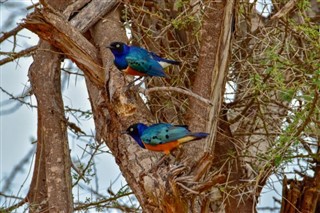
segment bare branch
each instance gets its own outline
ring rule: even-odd
[[[86,76],[88,76],[90,80],[94,82],[98,85],[102,87],[104,80],[103,69],[101,65],[101,61],[98,55],[98,51],[78,30],[58,16],[53,13],[48,13],[36,12],[28,17],[23,25],[30,30],[36,33],[43,39],[48,41],[63,51],[66,56],[72,60],[77,64],[79,68],[83,70]]]
[[[293,8],[297,2],[297,0],[290,0],[290,1],[285,4],[287,5],[285,5],[275,14],[271,17],[271,20],[276,19],[278,19],[286,15],[290,12],[291,8],[292,10]]]
[[[144,94],[147,95],[150,93],[155,92],[172,91],[187,95],[193,97],[202,102],[208,105],[212,106],[214,104],[208,100],[202,97],[185,88],[171,87],[152,87],[154,88],[142,89],[144,88],[139,88],[139,92]]]
[[[11,198],[19,200],[22,200],[26,198],[24,198],[12,195],[8,195],[1,192],[0,191],[0,196],[2,196],[6,198]]]
[[[37,50],[38,46],[34,46],[30,47],[21,51],[16,53],[14,52],[10,54],[10,57],[5,58],[1,60],[0,61],[0,66],[9,62],[13,61],[18,58],[28,56],[33,53]]]
[[[72,166],[74,169],[79,175],[79,176],[75,182],[73,183],[73,187],[78,184],[78,183],[84,176],[86,172],[90,167],[91,166],[91,162],[92,162],[95,155],[103,143],[101,143],[97,145],[94,150],[93,153],[89,154],[91,155],[90,158],[87,163],[86,167],[82,170],[81,171],[77,168],[76,167],[76,166],[72,164]]]
[[[10,190],[12,184],[16,176],[23,172],[24,166],[29,163],[35,151],[35,146],[33,146],[28,152],[19,162],[12,170],[8,177],[2,182],[2,193],[4,193],[8,190]]]
[[[32,104],[23,100],[24,97],[17,97],[11,94],[0,86],[0,90],[6,94],[13,100],[19,101],[19,102],[28,106],[32,108],[37,108],[37,107],[36,105],[32,105]]]
[[[1,209],[1,212],[11,212],[16,209],[20,207],[26,203],[28,202],[27,199],[28,198],[23,198],[21,201],[7,208],[3,209]]]
[[[21,25],[18,25],[17,27],[8,32],[2,32],[3,35],[0,37],[0,43],[7,39],[8,38],[12,36],[18,35],[16,34],[21,31],[21,30],[25,28]]]
[[[89,4],[84,8],[72,19],[71,18],[70,24],[75,27],[81,32],[85,32],[99,20],[106,14],[112,10],[115,6],[115,5],[119,3],[118,1],[114,0],[103,1],[99,0],[91,0]]]
[[[109,198],[105,199],[99,201],[86,204],[80,204],[73,209],[76,210],[80,210],[98,206],[102,204],[109,203],[123,197],[125,197],[133,194],[131,191],[130,193],[126,193],[119,195],[117,195],[114,197]],[[116,207],[110,206],[108,207],[110,208],[114,208]],[[130,210],[132,210],[131,207]]]

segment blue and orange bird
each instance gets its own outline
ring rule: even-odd
[[[125,74],[137,76],[149,76],[166,77],[164,70],[167,66],[172,65],[178,65],[182,62],[162,58],[156,54],[152,52],[150,52],[143,48],[135,46],[129,46],[124,43],[120,42],[113,42],[106,48],[109,48],[115,57],[114,62],[115,66],[121,71],[124,71]]]
[[[200,132],[190,132],[187,125],[174,125],[166,123],[159,123],[148,126],[142,123],[137,123],[128,127],[128,128],[124,133],[128,134],[138,143],[140,147],[150,150],[159,152],[163,152],[168,155],[172,150],[178,148],[182,144],[190,141],[199,140],[208,136],[208,133]]]

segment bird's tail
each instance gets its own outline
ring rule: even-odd
[[[199,140],[203,138],[205,138],[210,134],[202,132],[197,132],[195,133],[191,133],[188,135],[182,138],[178,139],[178,141],[180,144],[185,143],[191,141]]]
[[[171,65],[177,65],[181,64],[181,62],[167,59],[163,59],[160,61],[158,61],[162,68],[165,68]]]
[[[179,65],[182,63],[180,61],[170,60],[171,59],[160,58],[162,59],[158,61],[163,62],[173,65]]]
[[[181,63],[182,62],[168,59],[162,58],[156,54],[152,52],[150,52],[150,53],[155,60],[159,62],[160,65],[164,68],[169,66],[170,65],[180,65]]]
[[[196,138],[193,140],[198,140],[204,138],[205,138],[210,134],[208,133],[201,132],[197,132],[195,133],[191,133],[191,137],[192,136]]]

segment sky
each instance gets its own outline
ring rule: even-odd
[[[10,175],[12,171],[16,166],[21,165],[21,159],[24,157],[32,150],[34,151],[37,132],[37,109],[25,105],[12,100],[6,93],[0,91],[0,192],[5,185],[5,181]],[[6,65],[0,66],[0,86],[15,96],[19,96],[25,93],[30,86],[28,78],[28,69],[33,60],[30,58],[22,58]],[[97,176],[99,188],[99,192],[106,195],[111,182],[112,184],[112,189],[116,191],[126,184],[125,180],[121,175],[112,155],[104,153],[97,156],[94,161],[97,168]],[[84,78],[72,76],[64,77],[63,92],[63,97],[65,105],[74,108],[84,110],[90,109],[87,91],[85,85]],[[32,1],[26,0],[24,1],[12,0],[4,4],[0,2],[0,23],[1,31],[5,31],[11,29],[25,17],[28,12],[25,8],[25,5],[30,5]],[[12,180],[12,184],[9,190],[5,192],[6,194],[24,197],[28,191],[33,169],[33,158],[24,164],[21,171]],[[88,143],[95,143],[87,139],[79,140],[70,134],[69,141],[73,162],[79,161],[86,162],[90,156],[83,154],[83,149],[86,149]],[[37,44],[38,40],[37,36],[26,30],[19,33],[16,49],[18,51]],[[273,196],[280,198],[281,190],[281,183],[276,183],[271,186],[275,187],[278,193],[274,193],[274,189],[265,187],[260,205],[265,206],[273,205]],[[94,134],[94,127],[92,118],[81,120],[81,128],[88,134]],[[1,52],[10,52],[13,48],[12,38],[7,42],[2,42],[0,49]],[[93,196],[78,188],[74,188],[75,197],[82,199]],[[0,207],[12,205],[17,200],[11,199],[3,199],[0,195]],[[74,68],[68,60],[64,61],[63,68]],[[33,105],[37,105],[34,96],[25,100]],[[67,114],[71,122],[78,123],[71,114]],[[88,187],[96,188],[96,184],[94,178]],[[270,183],[278,182],[276,177],[270,177]],[[0,60],[6,56],[0,55]],[[11,14],[20,14],[14,17]],[[12,3],[18,3],[18,5],[12,5]],[[102,150],[107,151],[106,146]],[[258,7],[263,8],[260,4]]]

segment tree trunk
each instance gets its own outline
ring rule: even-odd
[[[290,179],[289,181],[285,175],[283,182],[282,199],[282,203],[280,213],[289,213],[294,212],[292,213],[299,212],[308,213],[315,212],[315,213],[320,211],[320,204],[319,200],[320,192],[319,193],[320,185],[320,167],[318,162],[315,169],[315,173],[312,177],[306,176],[300,181],[296,179]]]
[[[38,105],[38,131],[37,150],[35,168],[29,195],[31,210],[53,211],[66,212],[72,212],[73,206],[71,179],[71,164],[67,136],[67,122],[64,116],[64,107],[61,94],[60,67],[60,63],[62,56],[56,53],[58,51],[45,42],[40,42],[39,48],[42,49],[34,57],[34,61],[30,69],[29,74],[32,86],[32,90],[36,97]]]
[[[91,30],[93,39],[98,46],[102,55],[103,61],[103,65],[106,69],[106,79],[105,88],[101,89],[97,88],[92,82],[87,80],[88,91],[94,114],[95,125],[97,128],[97,136],[98,141],[104,141],[108,146],[112,152],[126,180],[142,205],[144,210],[155,209],[150,204],[149,199],[144,195],[146,194],[143,179],[143,172],[151,168],[153,161],[151,158],[152,153],[140,148],[126,136],[119,133],[126,129],[129,125],[138,121],[143,122],[149,122],[153,117],[147,109],[138,94],[134,91],[129,91],[125,92],[126,86],[123,75],[114,67],[112,53],[105,47],[113,41],[126,41],[126,36],[123,28],[119,21],[120,15],[118,10],[116,10],[105,17],[108,22],[100,22]],[[150,186],[147,186],[148,190],[151,190]]]
[[[67,121],[64,116],[64,106],[61,91],[61,63],[62,57],[57,50],[44,41],[40,41],[38,51],[34,57],[34,61],[29,70],[29,75],[33,91],[36,97],[38,108],[38,133],[35,166],[34,172],[28,195],[28,199],[31,212],[73,212],[73,203],[71,177],[71,163],[67,135]],[[68,2],[62,1],[53,1],[49,3],[58,9],[62,7]]]

